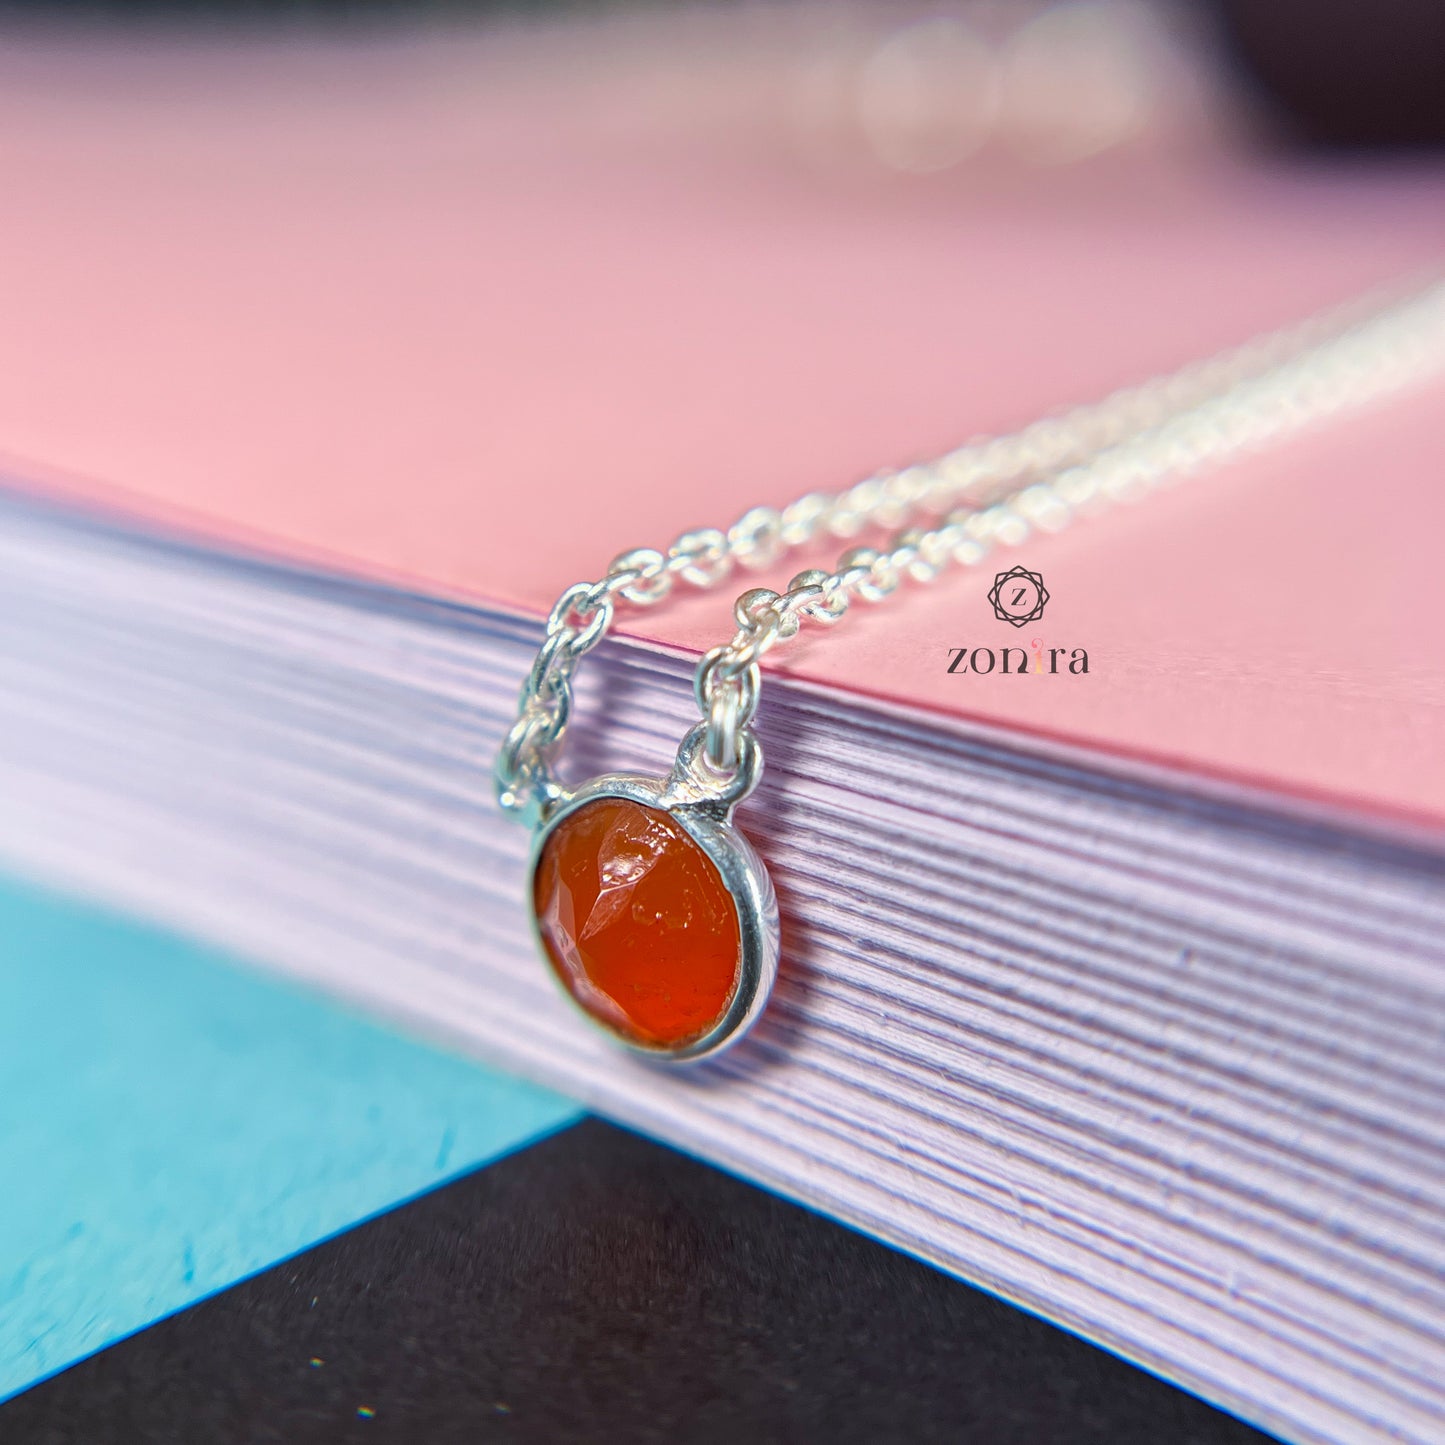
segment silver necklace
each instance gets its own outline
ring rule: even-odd
[[[732,819],[761,776],[763,756],[752,726],[761,693],[760,658],[809,623],[835,625],[854,602],[881,603],[908,581],[931,582],[950,566],[974,567],[996,548],[1060,529],[1076,519],[1394,394],[1445,370],[1445,282],[1436,282],[1400,301],[1363,303],[1275,333],[1003,437],[977,439],[943,457],[865,480],[838,494],[809,493],[784,507],[756,506],[726,530],[707,528],[681,534],[665,551],[642,547],[617,556],[599,581],[574,583],[557,598],[495,769],[498,801],[535,830],[527,892],[540,953],[573,1003],[623,1045],[656,1060],[687,1061],[714,1054],[740,1039],[766,1006],[779,964],[779,911],[766,867]],[[671,770],[663,779],[614,773],[570,789],[552,771],[568,725],[576,667],[610,628],[619,603],[654,606],[679,582],[699,589],[717,586],[737,568],[759,570],[809,543],[901,528],[884,546],[850,545],[832,568],[800,571],[782,593],[754,586],[734,602],[735,634],[700,660],[693,685],[702,719],[682,740]]]

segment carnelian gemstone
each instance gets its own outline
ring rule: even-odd
[[[736,905],[712,860],[667,812],[625,799],[601,798],[583,805],[556,825],[544,844],[534,878],[534,905],[545,950],[564,986],[581,1008],[629,1041],[649,1047],[677,1048],[701,1037],[722,1019],[736,990],[740,959],[740,932]]]

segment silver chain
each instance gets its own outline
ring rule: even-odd
[[[723,779],[735,771],[760,699],[759,659],[810,621],[832,626],[856,600],[879,603],[905,581],[930,582],[950,565],[975,566],[996,547],[1017,545],[1034,532],[1056,532],[1075,519],[1238,455],[1279,442],[1326,418],[1352,411],[1445,371],[1445,282],[1435,282],[1401,301],[1361,303],[1278,332],[1001,437],[977,439],[933,461],[874,476],[836,494],[808,493],[782,508],[754,506],[725,531],[711,527],[682,533],[665,551],[641,547],[617,556],[600,581],[575,583],[561,594],[548,616],[544,641],[521,692],[516,722],[501,747],[495,769],[498,800],[507,811],[539,815],[560,790],[551,770],[568,724],[575,668],[612,625],[618,601],[648,607],[667,597],[676,581],[698,589],[716,587],[738,567],[758,571],[825,536],[851,540],[867,530],[900,530],[882,546],[849,545],[830,570],[814,568],[796,574],[782,593],[760,586],[743,591],[734,604],[735,635],[701,658],[694,689],[706,730],[705,761]],[[934,519],[927,525],[904,525],[919,516]]]

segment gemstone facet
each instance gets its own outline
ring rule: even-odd
[[[669,812],[624,798],[605,796],[588,801],[558,821],[543,843],[533,879],[534,907],[544,951],[568,993],[585,1011],[626,1040],[646,1048],[675,1049],[705,1036],[726,1016],[738,985],[742,949],[738,908],[715,863]]]

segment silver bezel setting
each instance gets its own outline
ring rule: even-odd
[[[603,775],[569,792],[557,791],[534,838],[527,878],[527,898],[536,945],[559,990],[593,1026],[640,1057],[672,1063],[695,1062],[718,1055],[741,1039],[765,1009],[776,977],[779,953],[779,913],[773,885],[761,857],[730,819],[735,804],[750,788],[761,758],[750,758],[727,789],[699,787],[694,734],[688,734],[672,774],[665,780],[630,774]],[[536,872],[547,840],[562,822],[587,804],[607,798],[623,799],[666,812],[702,850],[717,869],[736,909],[739,927],[739,959],[736,986],[726,1013],[707,1033],[680,1047],[648,1046],[625,1037],[578,1005],[552,965],[533,903]]]

